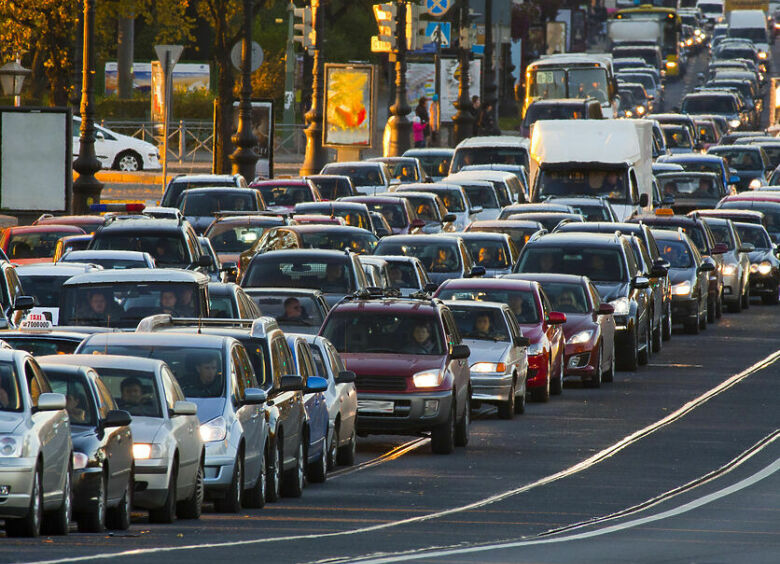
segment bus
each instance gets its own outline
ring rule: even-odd
[[[532,101],[546,99],[577,98],[597,98],[602,108],[603,118],[615,118],[617,106],[617,86],[612,67],[612,56],[607,54],[573,53],[564,53],[545,56],[527,66],[525,82],[525,98],[523,108],[523,118]]]
[[[615,19],[653,20],[662,23],[661,51],[665,59],[665,71],[667,76],[678,76],[682,73],[679,48],[682,23],[675,7],[657,6],[650,4],[643,4],[636,7],[619,10],[615,14]]]

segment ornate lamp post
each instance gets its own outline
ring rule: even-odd
[[[251,101],[251,58],[252,54],[251,37],[253,15],[252,0],[243,0],[244,19],[243,24],[243,32],[241,56],[241,72],[242,84],[240,96],[238,125],[236,133],[232,136],[232,141],[236,149],[230,156],[233,174],[239,173],[250,183],[255,177],[255,166],[259,157],[254,148],[258,142],[252,130],[251,123],[251,114],[252,110]]]
[[[496,118],[497,114],[497,86],[495,82],[494,51],[493,38],[492,5],[494,0],[485,0],[485,24],[483,70],[483,91],[482,110],[484,118],[482,120],[481,135],[499,135],[500,133]]]
[[[406,74],[406,55],[407,49],[406,26],[406,3],[402,0],[398,0],[396,19],[396,47],[394,55],[395,81],[395,101],[389,109],[390,115],[388,120],[389,138],[387,156],[400,156],[410,148],[411,123],[407,116],[412,111],[407,101]]]
[[[312,19],[314,31],[313,58],[312,89],[312,102],[309,110],[305,115],[305,119],[308,126],[305,131],[307,140],[306,145],[304,162],[299,172],[300,176],[318,174],[327,161],[327,154],[322,144],[323,136],[322,126],[323,122],[324,90],[324,58],[323,47],[324,5],[327,0],[311,0]]]
[[[4,95],[9,96],[14,96],[14,106],[17,107],[21,106],[21,99],[20,99],[22,87],[25,79],[32,71],[23,67],[18,60],[9,62],[0,67],[0,82]]]
[[[468,0],[458,0],[458,26],[460,33],[458,52],[459,64],[458,68],[459,76],[458,99],[455,105],[457,111],[453,117],[453,132],[455,144],[473,135],[473,129],[474,121],[472,113],[473,106],[470,99],[469,88],[469,55],[470,47],[468,39]]]
[[[93,77],[95,69],[94,26],[95,0],[84,0],[82,74],[81,102],[80,107],[81,118],[79,155],[73,164],[73,169],[80,174],[73,184],[73,213],[82,214],[88,213],[90,204],[99,203],[103,184],[94,176],[101,168],[101,164],[95,154],[94,99]]]

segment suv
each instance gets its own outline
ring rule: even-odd
[[[176,208],[179,198],[184,191],[191,188],[214,187],[232,187],[247,188],[247,183],[243,176],[239,174],[230,175],[208,174],[200,175],[180,175],[172,179],[168,184],[165,190],[159,206]]]
[[[435,453],[450,454],[456,446],[466,446],[469,436],[471,390],[468,360],[470,353],[468,346],[462,344],[453,315],[441,301],[433,299],[369,298],[348,298],[334,307],[324,322],[320,335],[330,340],[341,355],[346,368],[357,374],[358,410],[357,433],[416,435],[422,432],[430,432],[432,449]]]
[[[205,188],[193,188],[187,191],[179,199],[178,206],[182,214],[190,223],[198,234],[202,234],[213,221],[217,213],[233,212],[251,212],[264,211],[266,206],[260,191],[252,188],[236,188],[209,187]]]
[[[650,282],[641,271],[628,238],[617,233],[610,234],[556,233],[537,238],[528,242],[521,253],[515,272],[522,273],[543,273],[547,272],[588,276],[596,287],[602,300],[613,306],[616,325],[615,335],[618,361],[626,370],[635,370],[639,364],[648,364],[652,346],[652,319]]]

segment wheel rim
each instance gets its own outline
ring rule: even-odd
[[[104,477],[101,481],[101,489],[99,493],[98,502],[98,520],[100,524],[105,523],[106,497],[106,482]]]
[[[236,483],[235,500],[236,504],[240,506],[241,502],[242,493],[243,487],[243,460],[239,457],[237,461],[236,472]]]
[[[516,386],[514,382],[513,383],[510,390],[509,397],[509,407],[510,413],[514,411],[515,407],[516,399]],[[467,410],[467,411],[470,410],[470,406]]]
[[[125,171],[137,171],[139,168],[137,159],[131,155],[126,155],[121,158],[119,162],[119,166],[120,170]]]
[[[66,473],[64,493],[64,497],[63,502],[65,511],[64,512],[66,529],[72,518],[71,492],[71,477],[70,470]],[[103,509],[106,507],[103,505]]]
[[[336,465],[338,445],[338,438],[339,434],[338,431],[338,427],[334,431],[329,450],[329,463],[332,467]]]
[[[328,451],[325,447],[323,444],[323,446],[322,453],[320,459],[321,457],[321,467],[322,473],[323,475],[327,474],[328,464]]]
[[[40,478],[40,474],[36,474],[34,482],[33,493],[32,491],[33,501],[32,509],[33,513],[33,526],[37,532],[40,528],[40,524],[42,519],[41,510]]]
[[[298,451],[297,464],[297,478],[299,486],[302,488],[304,484],[304,453],[303,444],[299,443]]]
[[[204,482],[204,470],[202,464],[199,469],[196,481],[196,501],[199,506],[201,506],[203,502],[205,493]]]

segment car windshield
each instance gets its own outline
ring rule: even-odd
[[[676,199],[713,199],[718,200],[725,195],[713,178],[700,177],[672,176],[662,175],[658,177],[658,179],[663,196],[671,195]]]
[[[309,181],[315,185],[323,198],[327,200],[335,200],[341,197],[351,196],[352,192],[349,181],[344,178],[326,178],[308,177]]]
[[[116,403],[118,408],[127,411],[133,416],[154,417],[158,418],[162,417],[160,406],[160,397],[154,372],[142,371],[124,367],[122,368],[100,368],[99,372],[101,379],[110,392]],[[81,351],[85,354],[123,354],[131,356],[143,356],[143,354],[137,354],[135,348],[113,345],[108,347],[87,346]]]
[[[371,225],[368,215],[365,210],[358,209],[354,207],[345,207],[323,203],[321,204],[309,204],[296,209],[296,213],[311,214],[318,214],[343,218],[348,226],[357,227],[369,230]]]
[[[158,267],[186,268],[190,266],[189,255],[185,247],[184,238],[178,232],[173,236],[170,232],[157,234],[144,231],[144,235],[137,235],[126,232],[104,233],[93,240],[92,248],[96,250],[126,250],[148,252],[155,260]]]
[[[386,162],[391,179],[395,179],[405,183],[416,182],[421,180],[417,172],[415,164],[411,161],[393,161],[389,162]]]
[[[699,122],[696,123],[699,133],[699,135],[703,142],[708,143],[718,143],[719,138],[716,132],[716,128],[712,122],[705,121]]]
[[[770,167],[773,169],[780,165],[780,143],[774,143],[770,144],[764,144],[760,146],[765,152],[768,158],[770,163]]]
[[[14,362],[0,362],[0,411],[5,411],[18,412],[23,410],[22,396],[20,392],[16,368]]]
[[[735,243],[731,231],[727,225],[710,223],[709,226],[714,238],[715,244],[725,244],[730,251],[735,249]]]
[[[248,225],[232,225],[228,223],[216,223],[207,231],[206,235],[211,242],[212,246],[217,253],[240,253],[250,249],[260,236],[272,226]]]
[[[236,182],[232,177],[223,179],[209,179],[197,181],[179,180],[175,180],[170,183],[163,198],[160,205],[164,207],[177,207],[177,203],[182,193],[192,188],[215,187],[231,187],[236,186]]]
[[[71,425],[81,425],[90,426],[96,424],[96,418],[93,403],[90,399],[90,395],[81,376],[60,373],[57,371],[45,371],[53,392],[65,395],[66,399],[66,408]]]
[[[736,28],[729,28],[728,37],[741,38],[748,39],[755,43],[768,43],[766,28],[752,27],[739,28],[735,27]]]
[[[274,318],[281,324],[307,326],[320,326],[323,320],[322,311],[313,298],[308,296],[299,296],[260,294],[254,295],[250,294],[250,297],[258,307],[264,316],[270,316]]]
[[[456,172],[466,165],[479,164],[505,164],[529,166],[529,158],[527,150],[523,147],[518,147],[495,146],[491,147],[464,147],[457,149],[453,157],[452,172]]]
[[[413,155],[418,159],[423,170],[429,177],[443,177],[448,175],[450,166],[451,156],[447,155],[440,155],[426,154],[424,155]]]
[[[656,86],[655,80],[652,75],[643,73],[620,73],[618,76],[619,79],[623,79],[628,82],[637,83],[642,84],[646,89],[650,90],[655,88]]]
[[[682,103],[681,112],[688,114],[704,114],[708,113],[715,114],[733,114],[737,112],[736,103],[735,98],[728,96],[709,96],[705,97],[699,96],[684,99]]]
[[[669,262],[672,268],[679,269],[687,269],[693,267],[693,258],[690,250],[685,242],[679,241],[665,240],[667,241],[659,241],[659,249],[661,256]]]
[[[450,308],[454,318],[459,332],[464,339],[471,339],[504,342],[510,342],[510,331],[503,314],[502,310],[496,308],[466,307],[459,307],[455,305]]]
[[[260,255],[260,258],[252,261],[242,285],[249,288],[254,287],[276,287],[320,289],[324,292],[333,293],[348,293],[354,290],[350,267],[341,259],[326,260],[308,259],[302,256],[298,259],[284,258],[279,258]]]
[[[670,231],[676,231],[681,228],[694,243],[701,254],[706,256],[708,253],[707,246],[704,237],[704,232],[702,228],[698,226],[693,228],[687,227],[683,227],[673,224],[660,224],[652,226],[654,229],[658,229]]]
[[[518,263],[516,271],[526,273],[553,273],[570,274],[586,276],[595,282],[625,282],[627,278],[627,271],[622,253],[618,249],[610,248],[595,248],[555,247],[548,245],[535,245],[531,247],[526,247]]]
[[[576,213],[582,214],[586,222],[610,222],[614,219],[605,205],[581,203],[572,203],[571,205]]]
[[[667,146],[672,149],[677,148],[690,149],[694,146],[690,134],[688,127],[664,124],[662,129]]]
[[[150,283],[116,283],[106,284],[91,284],[64,286],[62,294],[63,298],[59,313],[59,325],[96,326],[118,328],[135,328],[142,319],[150,315],[168,313],[180,317],[199,317],[205,313],[201,311],[197,284],[164,282]]]
[[[763,169],[763,163],[760,154],[758,150],[726,148],[717,148],[710,151],[712,153],[725,158],[730,168],[737,170],[756,170]]]
[[[458,213],[466,211],[465,201],[464,200],[463,195],[459,190],[451,189],[439,189],[430,192],[434,193],[439,196],[447,210],[454,213]]]
[[[487,186],[479,185],[474,185],[464,184],[463,188],[469,200],[472,207],[481,207],[484,209],[496,209],[500,207],[496,196],[495,189]]]
[[[323,169],[323,173],[338,175],[342,175],[350,177],[354,186],[380,186],[385,184],[382,176],[380,170],[381,165],[373,166],[354,166],[333,164],[335,165],[328,165]]]
[[[60,307],[62,286],[65,281],[70,277],[70,275],[62,276],[53,275],[41,276],[36,276],[19,273],[19,279],[24,290],[24,294],[32,296],[36,298],[38,306],[45,307]]]
[[[544,199],[551,196],[576,196],[605,197],[611,202],[624,205],[629,199],[627,178],[624,171],[605,169],[582,169],[580,170],[542,170],[539,174],[536,190],[539,198]]]
[[[764,227],[759,225],[745,225],[741,224],[735,226],[738,234],[743,243],[752,243],[756,249],[768,249],[772,247],[772,243],[768,234]]]
[[[326,230],[318,232],[309,232],[301,233],[302,242],[304,248],[308,248],[332,250],[350,250],[355,253],[360,254],[371,254],[376,246],[378,240],[376,236],[367,231],[364,233],[356,233],[351,230],[347,233],[337,231]]]
[[[506,303],[510,308],[519,324],[534,324],[540,322],[540,316],[532,290],[503,289],[495,288],[455,288],[445,287],[438,292],[436,297],[445,300],[490,301],[488,302]]]
[[[458,247],[456,243],[436,242],[425,242],[415,243],[411,241],[403,242],[392,242],[380,241],[375,254],[384,255],[393,255],[412,256],[419,259],[428,272],[460,272],[462,268]]]
[[[721,164],[717,162],[697,161],[670,161],[683,167],[687,172],[712,172],[722,176],[723,173],[723,168]]]
[[[553,309],[560,312],[567,313],[587,313],[590,311],[585,288],[582,284],[570,283],[548,282],[542,282],[542,287],[550,302]]]
[[[219,319],[236,319],[241,317],[238,311],[236,302],[230,295],[215,295],[211,292],[209,295],[209,317]]]
[[[340,353],[379,354],[398,354],[442,356],[447,353],[438,319],[435,315],[413,315],[407,312],[396,314],[371,311],[351,311],[349,312],[338,312],[329,317],[321,331],[321,335],[330,340]]]
[[[87,262],[91,264],[95,264],[100,266],[107,270],[118,270],[138,268],[147,268],[150,266],[143,260],[127,259],[99,258],[84,256],[73,256],[68,252],[59,262]]]
[[[427,221],[441,221],[442,219],[438,212],[439,211],[435,201],[431,195],[417,195],[399,192],[405,198],[409,201],[412,207],[415,211],[418,218]]]
[[[529,228],[497,226],[480,226],[482,225],[468,228],[468,231],[491,232],[508,234],[518,250],[522,249],[533,234],[537,232],[538,228],[529,227]]]
[[[511,259],[507,245],[503,241],[489,240],[476,240],[472,238],[466,238],[465,243],[476,265],[482,266],[488,269],[499,269],[512,268]]]
[[[74,235],[73,231],[54,231],[38,232],[16,233],[12,232],[7,243],[7,255],[9,259],[21,259],[52,258],[55,252],[57,241],[62,237]]]
[[[312,191],[309,186],[301,185],[266,185],[257,186],[260,191],[267,206],[278,206],[293,207],[296,203],[310,202],[315,201]]]
[[[257,211],[257,203],[250,190],[246,190],[247,193],[213,191],[203,192],[185,192],[179,207],[183,215],[199,217],[208,216],[214,216],[217,212],[228,211]]]
[[[406,211],[405,206],[401,203],[393,203],[368,201],[364,202],[370,211],[378,212],[384,216],[390,226],[394,228],[402,228],[407,226]]]
[[[415,266],[410,262],[400,261],[398,262],[390,262],[388,265],[388,271],[390,287],[398,289],[405,288],[412,288],[416,289],[420,287],[420,284]]]

